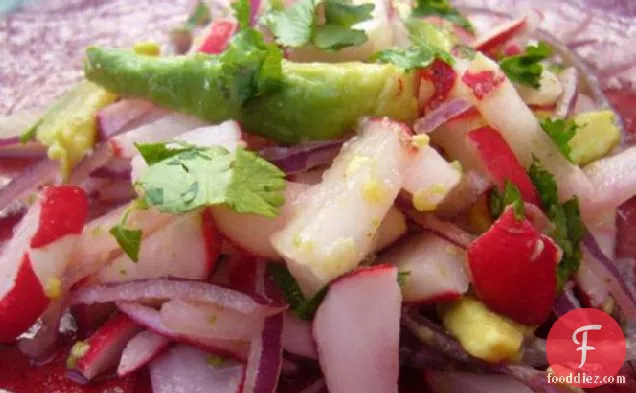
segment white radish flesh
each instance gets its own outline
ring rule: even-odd
[[[313,324],[313,331],[317,346],[320,364],[323,371],[328,389],[332,393],[364,392],[369,393],[398,393],[398,365],[401,295],[397,280],[397,268],[389,266],[377,266],[359,270],[332,283],[328,293],[317,311]]]
[[[563,93],[563,88],[556,75],[550,71],[544,70],[541,75],[539,83],[540,83],[540,87],[536,89],[532,87],[524,85],[516,85],[515,88],[525,103],[529,105],[544,106],[554,105]]]
[[[313,294],[331,280],[352,270],[373,250],[376,232],[386,214],[393,204],[402,184],[405,161],[405,150],[400,142],[404,132],[401,124],[385,119],[363,121],[361,134],[346,144],[329,170],[325,172],[321,183],[312,187],[304,193],[297,206],[298,212],[288,224],[271,238],[275,249],[286,258],[290,271],[306,294]]]
[[[149,330],[145,330],[140,332],[130,340],[123,351],[117,371],[118,376],[123,377],[136,371],[148,364],[151,360],[157,356],[170,345],[171,340]]]

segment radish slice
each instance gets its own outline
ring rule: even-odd
[[[428,385],[434,393],[489,393],[493,392],[502,393],[531,393],[534,391],[525,385],[509,376],[492,374],[488,375],[468,373],[466,372],[447,372],[427,370],[424,375]]]
[[[460,98],[457,98],[446,101],[430,112],[424,117],[417,119],[414,125],[414,131],[418,134],[428,134],[434,131],[451,119],[460,115],[466,112],[473,107],[468,101]]]
[[[162,353],[170,344],[172,340],[148,330],[144,330],[133,337],[127,344],[122,354],[120,362],[117,371],[118,377],[124,377],[140,369],[145,366],[156,357]]]
[[[81,288],[72,295],[72,304],[118,302],[145,302],[159,300],[180,300],[192,302],[212,303],[244,314],[256,316],[265,316],[272,315],[284,310],[287,306],[269,302],[257,295],[249,295],[233,290],[204,282],[178,279],[156,279],[152,280],[140,280],[114,284],[107,284]]]
[[[288,221],[293,217],[295,209],[295,204],[303,191],[307,190],[308,186],[301,184],[291,182],[287,182],[285,193],[285,203],[281,209],[281,213],[276,218],[268,218],[254,214],[247,214],[239,213],[225,206],[214,206],[210,210],[220,230],[228,239],[251,255],[261,257],[279,259],[280,255],[273,246],[270,240],[270,235],[284,228]]]
[[[245,360],[248,349],[248,343],[236,340],[232,341],[211,339],[195,335],[188,335],[180,333],[168,328],[162,323],[160,312],[151,307],[136,303],[118,303],[117,307],[132,320],[151,331],[176,342],[195,346],[208,352],[216,354],[220,356],[227,356],[241,361]]]
[[[457,90],[474,104],[492,127],[498,130],[509,145],[523,166],[527,169],[531,164],[535,156],[540,161],[544,168],[554,175],[559,187],[559,195],[561,199],[568,199],[577,194],[582,202],[581,206],[583,210],[588,207],[589,201],[593,194],[592,186],[579,167],[571,163],[564,157],[550,138],[542,129],[534,115],[517,93],[510,82],[503,74],[495,62],[478,53],[461,79],[462,83],[457,84]]]
[[[187,346],[178,346],[171,349],[163,356],[152,362],[150,366],[150,373],[153,393],[175,393],[179,392],[196,393],[239,393],[244,367],[239,363],[232,361],[225,361],[216,367],[209,362],[210,356],[204,352]]]
[[[376,233],[376,241],[374,249],[376,253],[386,248],[400,238],[407,230],[406,218],[396,207],[392,207],[385,216]]]
[[[230,120],[215,126],[200,127],[190,131],[184,132],[174,139],[176,141],[181,141],[201,147],[221,146],[230,151],[234,151],[239,146],[245,146],[245,142],[241,141],[241,131],[240,126],[236,121]],[[132,164],[131,179],[133,183],[145,172],[147,165],[141,155],[137,152],[132,160]]]
[[[190,49],[190,52],[201,52],[211,54],[218,54],[224,51],[234,33],[238,28],[238,22],[233,18],[225,18],[215,20],[198,35]],[[254,10],[254,8],[249,9]]]
[[[142,240],[138,262],[132,261],[128,256],[124,254],[114,259],[101,269],[91,278],[91,282],[118,282],[142,279],[162,278],[167,277],[197,279],[204,279],[209,276],[215,264],[220,252],[220,239],[219,235],[212,226],[206,224],[203,211],[199,210],[180,216],[164,227]],[[205,228],[212,228],[211,232]]]
[[[289,312],[285,314],[284,325],[282,340],[282,345],[285,350],[293,354],[313,359],[318,359],[315,343],[312,335],[310,322],[301,320]]]
[[[79,372],[86,380],[90,381],[96,376],[116,366],[127,343],[133,337],[142,329],[122,313],[110,319],[108,322],[95,332],[85,341],[81,341],[75,344],[67,363],[71,368]]]
[[[526,104],[534,106],[547,107],[556,104],[564,91],[559,80],[555,74],[544,69],[540,77],[540,85],[538,89],[528,86],[518,84],[514,86],[521,97]]]
[[[403,188],[412,194],[412,201],[415,208],[420,211],[430,211],[435,210],[437,206],[445,197],[460,181],[463,173],[456,167],[450,164],[433,148],[428,145],[416,147],[414,152],[410,152],[408,159],[408,165],[404,177]]]
[[[160,310],[163,324],[167,327],[180,333],[196,335],[213,339],[226,340],[239,340],[248,341],[262,329],[263,317],[253,317],[219,306],[208,304],[195,304],[177,300],[173,300],[163,304]]]
[[[467,248],[470,243],[475,239],[475,236],[465,232],[454,224],[450,222],[443,221],[435,217],[434,215],[417,212],[413,210],[405,210],[404,212],[407,217],[421,227],[425,231],[430,232],[447,240],[460,248]]]
[[[297,205],[297,214],[284,228],[270,237],[275,249],[286,258],[290,271],[306,294],[313,294],[333,279],[355,268],[373,249],[377,229],[393,203],[402,184],[404,167],[406,163],[405,150],[401,144],[405,126],[387,119],[365,120],[361,125],[361,133],[345,145],[330,169],[324,173],[322,182],[306,191]],[[343,220],[342,212],[347,212],[347,219]]]
[[[99,111],[97,115],[98,130],[103,140],[107,140],[116,135],[125,131],[127,125],[135,119],[139,118],[149,112],[154,106],[152,102],[146,100],[130,98],[131,99],[124,99],[109,105]]]
[[[398,393],[398,362],[401,295],[397,280],[397,268],[387,265],[361,269],[339,279],[332,283],[324,300],[318,309],[313,324],[314,337],[316,341],[321,368],[324,373],[328,390],[332,393],[364,392],[369,393]]]
[[[477,38],[472,45],[476,50],[488,53],[492,53],[497,49],[502,47],[513,38],[523,32],[526,27],[527,21],[525,17],[504,23],[496,27],[485,34]]]
[[[470,170],[463,175],[459,184],[451,190],[437,207],[435,211],[436,216],[445,219],[453,219],[465,212],[491,187],[491,182],[476,170]]]
[[[397,245],[391,248],[378,259],[377,263],[390,263],[395,265],[399,271],[409,272],[401,291],[405,302],[430,303],[457,299],[468,290],[468,279],[465,269],[464,250],[437,236],[430,234],[415,234],[402,241]]]
[[[59,162],[44,158],[35,164],[27,168],[18,176],[14,178],[7,184],[0,188],[0,211],[4,211],[8,207],[17,200],[21,199],[29,194],[37,191],[38,187],[45,184],[51,183],[56,179],[58,172]]]
[[[585,166],[584,171],[593,185],[595,190],[603,190],[603,192],[596,193],[596,198],[590,209],[596,212],[601,212],[615,209],[624,202],[636,194],[636,177],[635,173],[636,165],[636,147],[632,147],[616,155],[602,159]]]
[[[38,201],[23,218],[0,258],[0,342],[10,342],[32,325],[49,304],[51,299],[58,299],[61,295],[61,278],[82,230],[87,213],[88,201],[82,189],[72,186],[47,187],[42,191]]]
[[[575,67],[570,67],[558,74],[558,79],[563,89],[563,93],[559,98],[556,104],[555,116],[565,118],[571,116],[574,112],[577,105],[579,94],[579,73]]]
[[[138,153],[134,143],[147,143],[171,140],[180,135],[186,132],[206,125],[206,123],[197,118],[180,114],[170,114],[151,123],[117,136],[111,139],[107,143],[111,150],[116,157],[131,159]]]
[[[281,343],[282,339],[284,313],[279,313],[264,320],[260,334],[253,338],[251,344],[241,390],[242,393],[275,393],[282,366],[282,356],[283,348]]]

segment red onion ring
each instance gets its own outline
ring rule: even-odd
[[[30,193],[37,191],[38,187],[47,183],[54,181],[57,175],[59,163],[45,158],[25,170],[21,175],[11,180],[11,182],[0,189],[0,211],[2,211],[10,205],[14,201]]]
[[[465,232],[452,223],[443,221],[430,214],[418,212],[412,209],[401,210],[405,215],[408,218],[419,226],[424,230],[435,234],[439,236],[461,248],[466,249],[470,243],[474,240],[475,236]]]
[[[557,101],[556,105],[555,116],[565,118],[571,116],[574,112],[578,100],[579,80],[579,73],[576,68],[570,67],[558,74],[558,79],[564,91]]]
[[[416,120],[414,126],[414,130],[416,134],[427,134],[435,130],[444,124],[449,120],[466,112],[474,106],[462,98],[456,98],[451,100],[446,101],[423,117]]]
[[[338,154],[345,140],[341,140],[309,142],[294,146],[288,147],[274,146],[266,147],[260,150],[261,156],[268,161],[276,165],[288,174],[294,174],[304,172],[317,166],[330,163]]]
[[[574,282],[569,282],[564,286],[563,291],[559,297],[555,301],[553,308],[553,310],[558,317],[562,316],[568,312],[582,307],[579,301],[576,297],[573,291],[574,286]]]

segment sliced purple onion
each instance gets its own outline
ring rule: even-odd
[[[282,339],[284,314],[282,313],[264,319],[263,328],[260,334],[253,338],[251,343],[241,391],[243,393],[275,393],[280,373],[282,368],[283,356]]]
[[[418,134],[428,134],[441,126],[451,119],[464,113],[473,107],[468,101],[461,98],[456,98],[451,100],[446,101],[429,113],[424,117],[417,119],[414,125],[414,131]]]
[[[511,376],[517,380],[523,383],[535,392],[544,393],[570,393],[577,392],[576,388],[573,388],[565,384],[558,384],[550,383],[547,377],[547,371],[543,371],[537,370],[532,367],[524,365],[520,365],[510,364],[505,369],[505,373]]]
[[[71,300],[72,304],[85,304],[115,302],[149,302],[159,300],[179,300],[195,302],[211,303],[237,311],[244,314],[268,316],[278,313],[286,309],[287,305],[273,303],[256,294],[248,295],[235,290],[200,281],[180,279],[153,279],[151,280],[138,280],[119,283],[99,285],[81,288],[73,294]]]
[[[288,174],[294,174],[304,172],[321,165],[330,163],[338,154],[345,140],[334,140],[332,141],[327,141],[309,142],[304,144],[288,147],[274,146],[262,148],[260,153],[263,158],[276,165]]]
[[[401,210],[405,215],[408,218],[418,225],[424,230],[435,234],[464,249],[474,240],[475,236],[463,231],[453,223],[440,220],[431,214],[418,212],[412,209]]]
[[[570,281],[564,285],[563,291],[557,298],[554,303],[553,310],[558,317],[559,317],[573,310],[581,308],[581,304],[575,295],[573,291],[574,287],[574,283]]]
[[[328,392],[325,381],[321,378],[310,385],[298,393],[328,393]]]
[[[59,163],[55,161],[44,158],[25,170],[21,175],[11,180],[11,182],[0,189],[0,212],[6,208],[13,202],[30,193],[36,192],[39,186],[55,181],[56,177],[58,173]]]
[[[128,202],[136,196],[136,193],[132,185],[127,181],[123,181],[119,180],[106,183],[97,189],[97,197],[102,202],[113,204],[120,204]]]
[[[218,364],[216,359],[211,358],[209,354],[194,348],[185,346],[178,346],[171,349],[163,356],[152,362],[150,366],[150,374],[153,393],[176,393],[180,392],[195,393],[239,393],[244,369],[243,365],[234,361],[225,360]]]
[[[100,143],[93,151],[93,152],[85,156],[82,160],[73,170],[67,182],[70,184],[79,185],[81,184],[90,177],[91,173],[105,166],[110,161],[114,154],[108,143]]]
[[[142,368],[159,355],[169,346],[172,341],[170,339],[149,330],[144,330],[131,339],[128,343],[122,354],[120,362],[117,371],[118,376],[123,377],[132,373]]]
[[[107,140],[127,130],[126,126],[136,119],[140,118],[149,112],[155,105],[151,102],[143,99],[129,98],[111,104],[100,110],[97,115],[98,131],[102,140]]]
[[[28,142],[24,144],[20,143],[8,143],[2,146],[2,140],[0,140],[0,158],[31,158],[44,157],[46,156],[47,148],[46,146],[37,142]]]
[[[90,173],[90,177],[97,178],[103,178],[113,180],[125,180],[130,181],[131,177],[131,164],[130,160],[113,158],[107,164],[101,167],[94,170]]]
[[[558,79],[564,91],[557,101],[556,105],[555,116],[563,118],[566,118],[570,116],[574,113],[578,99],[579,93],[579,73],[576,68],[570,67],[558,74]]]
[[[66,303],[63,301],[57,301],[50,304],[46,311],[42,315],[37,323],[18,339],[18,347],[23,354],[30,358],[40,362],[49,358],[55,354],[60,334],[60,328],[62,319],[66,310]]]
[[[310,322],[301,320],[289,312],[285,314],[282,342],[283,348],[288,352],[297,355],[313,359],[317,359],[318,357],[316,350],[315,343],[312,335]]]
[[[184,344],[191,345],[217,355],[230,357],[242,361],[246,359],[248,348],[246,343],[241,341],[217,340],[211,339],[204,337],[180,333],[168,328],[162,323],[160,312],[151,307],[136,303],[118,303],[117,307],[133,321],[153,332],[173,341]]]
[[[478,199],[482,195],[491,187],[492,182],[476,170],[470,170],[462,176],[460,183],[452,189],[436,207],[435,215],[443,219],[453,219],[470,208]]]
[[[424,373],[427,385],[432,393],[529,393],[533,393],[533,390],[511,377],[506,375],[480,374],[476,373],[448,371],[438,371],[426,370]]]

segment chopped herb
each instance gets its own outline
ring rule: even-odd
[[[140,153],[146,164],[151,165],[169,158],[184,151],[189,150],[189,147],[179,148],[169,148],[166,143],[153,143],[143,144],[135,143],[135,146]]]
[[[37,122],[32,126],[20,135],[20,141],[22,144],[26,144],[28,142],[34,139],[35,139],[37,132],[38,127],[41,121],[40,119],[38,122]]]
[[[327,0],[322,2],[313,0],[300,0],[290,7],[286,9],[279,7],[273,7],[264,17],[264,24],[271,30],[279,44],[286,47],[298,48],[311,44],[320,49],[337,50],[347,47],[362,45],[368,38],[362,30],[355,29],[351,26],[370,19],[374,4],[353,5],[343,1]],[[320,3],[324,6],[325,23],[318,26],[317,17],[317,8]]]
[[[132,229],[126,228],[126,223],[132,208],[135,208],[135,204],[131,204],[126,211],[118,224],[111,228],[109,232],[115,239],[120,247],[133,262],[138,262],[142,235],[142,231],[138,229]]]
[[[404,286],[407,280],[411,273],[410,271],[399,271],[397,277],[397,281],[399,286],[402,287]]]
[[[458,57],[469,60],[474,60],[476,53],[475,49],[465,45],[459,45],[454,49],[456,49]]]
[[[66,366],[68,369],[72,369],[76,367],[77,361],[81,358],[87,353],[90,348],[90,345],[84,341],[77,341],[73,346],[70,351],[69,356],[66,361]]]
[[[548,217],[554,225],[554,230],[549,234],[563,251],[563,256],[557,267],[557,278],[559,289],[574,274],[578,271],[581,257],[580,242],[586,233],[586,229],[580,217],[578,197],[574,197],[562,204],[558,204],[558,195],[557,184],[552,174],[543,168],[535,157],[529,171],[529,175],[537,190],[547,213]]]
[[[248,29],[250,26],[250,5],[249,1],[244,0],[240,1],[233,2],[231,6],[234,11],[235,17],[239,23],[240,29]]]
[[[211,13],[209,7],[204,1],[198,0],[193,10],[187,19],[186,24],[190,26],[202,26],[207,24],[211,22]]]
[[[543,70],[543,66],[540,62],[551,56],[552,52],[552,48],[545,42],[540,42],[535,46],[528,46],[524,52],[520,54],[503,58],[499,62],[500,67],[511,80],[517,83],[538,89],[540,86],[540,81]]]
[[[515,217],[518,220],[522,220],[525,216],[525,205],[520,191],[517,186],[506,179],[503,191],[501,191],[496,187],[492,192],[490,198],[490,210],[493,217],[499,217],[508,205],[512,206]]]
[[[136,184],[143,192],[142,200],[148,205],[156,207],[160,211],[176,214],[184,213],[206,206],[225,204],[240,213],[252,213],[270,217],[278,216],[280,207],[284,202],[283,191],[285,187],[284,172],[255,154],[239,147],[234,154],[221,147],[201,148],[193,146],[185,149],[179,147],[178,152],[171,152],[168,146],[162,154],[170,157],[152,164]],[[156,146],[149,150],[159,151]],[[143,151],[146,145],[139,145]]]
[[[423,45],[433,47],[448,52],[456,46],[457,40],[453,33],[433,24],[419,18],[407,18],[404,22],[409,34],[409,40],[413,46]]]
[[[571,156],[571,147],[568,142],[576,135],[577,130],[579,127],[573,119],[557,119],[547,118],[540,122],[542,128],[553,141],[561,152],[570,162],[574,163],[574,162]]]
[[[222,357],[215,355],[210,355],[207,359],[207,363],[211,366],[216,368],[217,367],[221,366],[226,360]]]
[[[326,295],[328,289],[327,285],[320,290],[310,299],[306,299],[296,281],[285,266],[277,263],[270,263],[268,266],[268,273],[281,290],[283,296],[296,316],[304,320],[311,320],[318,307]]]
[[[474,28],[467,18],[462,15],[456,8],[452,6],[448,0],[418,0],[412,12],[413,15],[421,17],[428,16],[436,16],[447,20],[450,22],[460,26],[472,33],[474,32]]]
[[[407,71],[421,68],[425,68],[431,65],[436,58],[452,64],[452,59],[448,53],[425,45],[418,45],[406,49],[400,48],[392,48],[383,50],[376,53],[372,56],[371,60],[380,63],[391,63]]]

